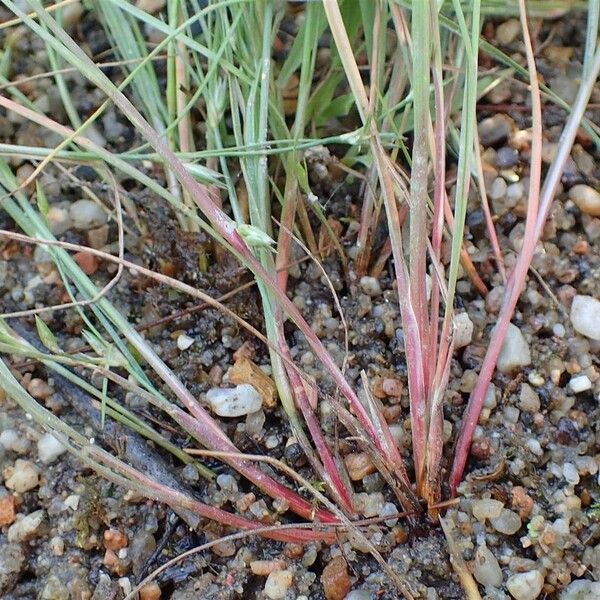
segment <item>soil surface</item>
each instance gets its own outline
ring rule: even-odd
[[[600,155],[588,133],[581,129],[514,318],[515,365],[495,374],[476,433],[466,480],[447,515],[458,551],[488,599],[599,598],[600,546],[598,468],[600,464],[600,342],[574,330],[570,306],[577,295],[600,299],[600,219],[571,192],[576,185],[599,189]],[[118,599],[154,569],[185,551],[232,531],[203,521],[195,527],[167,507],[109,483],[46,439],[41,428],[4,393],[0,400],[0,593],[1,599]],[[339,228],[340,239],[350,265],[349,274],[333,250],[323,262],[329,282],[315,263],[301,259],[290,271],[289,295],[331,352],[357,389],[363,369],[410,466],[410,429],[403,336],[391,267],[359,281],[351,275],[361,199],[360,186],[339,180],[334,149],[319,149],[308,156],[312,187]],[[160,573],[141,597],[178,600],[254,598],[388,600],[400,597],[375,559],[344,537],[339,544],[284,544],[249,536],[192,555]],[[263,346],[223,314],[126,270],[109,296],[125,317],[143,330],[162,358],[205,406],[207,390],[226,384],[228,372],[242,353],[269,374],[269,358]],[[530,98],[525,83],[508,78],[480,99],[480,131],[486,180],[500,242],[509,267],[522,242],[529,167]],[[142,232],[127,218],[126,258],[191,284],[216,298],[251,280],[230,256],[219,255],[204,234],[183,234],[166,204],[131,180],[120,179],[144,224]],[[478,198],[473,194],[467,219],[466,248],[490,292],[484,298],[465,275],[458,284],[457,310],[467,313],[474,333],[456,353],[445,404],[445,438],[453,440],[497,317],[502,290]],[[392,518],[369,525],[366,533],[390,565],[419,598],[448,600],[466,597],[450,562],[446,537],[438,525]],[[64,302],[66,290],[42,251],[4,240],[0,245],[0,311],[9,312]],[[215,460],[205,461],[220,476],[210,484],[157,448],[151,448],[181,485],[207,503],[266,521],[277,516],[278,506],[232,470]],[[537,57],[540,75],[553,90],[571,102],[580,73],[585,31],[583,16],[539,23]],[[242,417],[221,419],[222,426],[241,451],[281,458],[309,480],[313,477],[280,406]],[[78,429],[108,445],[127,431],[99,431],[90,402],[66,381],[16,357],[4,356],[33,396]],[[110,188],[88,166],[50,164],[40,178],[51,208],[64,211],[81,198],[85,186],[110,206]],[[381,475],[368,470],[353,483],[365,517],[392,516],[399,510]],[[25,31],[13,45],[9,80],[51,71],[43,44]],[[54,146],[59,137],[3,110],[0,114],[0,139],[7,144]],[[94,133],[110,150],[122,151],[142,143],[125,118],[109,107]],[[84,12],[72,26],[72,35],[92,56],[110,60],[110,45],[93,17]],[[56,120],[66,120],[53,77],[43,77],[20,85],[20,90]],[[77,229],[71,220],[57,237],[116,252],[116,223]],[[65,349],[81,347],[83,322],[76,311],[56,312],[44,318]],[[288,327],[293,358],[328,394],[336,392],[303,337]],[[514,21],[490,21],[485,28],[485,37],[524,64],[524,50]],[[191,443],[139,395],[122,393],[119,399],[139,415],[154,421],[163,435],[182,448]],[[86,117],[104,100],[101,94],[76,73],[65,74],[76,110]],[[339,428],[330,405],[323,403],[319,415],[326,434],[339,438],[339,451],[348,464],[360,459],[358,445]],[[227,299],[227,306],[254,325],[263,322],[257,289],[248,287]],[[556,150],[566,113],[549,102],[544,105],[545,165]],[[114,276],[114,266],[101,261],[87,266],[99,288]],[[20,180],[31,172],[31,163],[12,155],[7,161]],[[347,336],[333,300],[330,283],[338,295],[348,327]],[[33,319],[18,320],[23,333],[35,336]],[[383,225],[374,243],[376,257],[387,235]],[[0,211],[0,228],[15,228],[6,214]],[[452,445],[448,443],[442,480],[446,480]],[[595,86],[591,107],[600,107],[600,86]],[[600,125],[600,110],[591,108],[587,118]],[[482,72],[493,65],[482,53]],[[107,69],[110,77],[121,77],[117,69]],[[194,341],[184,350],[183,335]]]

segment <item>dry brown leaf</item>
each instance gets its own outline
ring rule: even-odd
[[[273,381],[261,368],[248,358],[242,355],[234,364],[229,374],[229,378],[230,382],[236,385],[243,384],[250,384],[258,391],[261,397],[264,407],[269,408],[273,408],[276,404],[276,387]]]

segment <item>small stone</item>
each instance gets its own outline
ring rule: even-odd
[[[378,296],[382,294],[381,287],[377,278],[368,276],[363,276],[360,281],[360,285],[362,290],[367,294],[372,297]]]
[[[18,493],[24,493],[38,486],[39,484],[39,475],[37,469],[31,462],[19,459],[16,460],[14,467],[7,467],[3,472],[6,487]]]
[[[49,541],[49,545],[52,552],[54,556],[61,556],[64,554],[65,544],[64,539],[59,536],[53,536]]]
[[[482,523],[486,521],[486,519],[493,519],[499,517],[504,507],[502,502],[494,499],[481,499],[473,502],[472,507],[472,513],[475,518]]]
[[[30,443],[26,437],[21,435],[14,429],[6,429],[0,433],[0,444],[6,449],[19,454],[24,454],[29,451]]]
[[[481,584],[487,587],[500,587],[502,583],[503,578],[501,569],[497,560],[491,551],[484,545],[480,545],[475,553],[473,574],[476,580]]]
[[[350,591],[351,584],[345,559],[341,556],[335,556],[325,567],[321,576],[321,581],[323,585],[326,600],[343,600]]]
[[[577,485],[580,481],[580,477],[577,469],[573,463],[568,462],[563,464],[563,474],[565,479],[569,484],[573,485]]]
[[[280,600],[284,598],[292,584],[293,578],[292,572],[286,569],[272,572],[267,578],[264,588],[264,592],[267,597],[272,600]]]
[[[85,199],[80,199],[70,205],[69,214],[74,227],[79,230],[87,230],[97,228],[105,224],[108,219],[107,213],[95,202]]]
[[[38,596],[39,600],[69,600],[71,596],[67,587],[58,577],[52,575],[49,576],[43,589],[40,595]]]
[[[27,562],[24,551],[20,544],[10,543],[2,543],[0,546],[0,593],[6,597],[11,597],[10,593],[18,581],[22,576]]]
[[[570,318],[575,331],[593,340],[600,340],[600,301],[593,297],[585,295],[576,295],[572,301]]]
[[[596,582],[589,580],[578,579],[572,582],[563,590],[559,593],[559,600],[597,600],[600,596],[600,582]]]
[[[518,514],[508,509],[503,509],[498,517],[490,519],[491,524],[497,531],[506,535],[513,535],[521,528],[522,522]]]
[[[352,591],[346,596],[344,600],[374,600],[374,594],[366,590],[358,589]]]
[[[236,493],[238,491],[238,487],[237,483],[235,479],[232,475],[228,474],[218,474],[216,481],[217,485],[224,491]]]
[[[592,387],[592,383],[587,375],[579,375],[572,378],[569,382],[569,387],[573,393],[578,394],[590,390]]]
[[[524,196],[525,192],[523,184],[519,181],[511,184],[507,186],[506,194],[507,202],[507,207],[515,207]]]
[[[45,400],[52,395],[53,391],[52,387],[48,385],[48,383],[42,379],[38,378],[32,378],[27,387],[27,391],[36,399],[41,400]]]
[[[493,201],[498,201],[502,199],[506,196],[507,190],[507,185],[505,180],[501,177],[497,177],[492,183],[488,192],[489,198]]]
[[[512,128],[511,119],[503,114],[498,114],[481,121],[478,126],[478,129],[480,141],[484,148],[498,144],[506,140],[509,136]]]
[[[136,7],[144,11],[152,14],[164,8],[166,4],[166,0],[136,0]]]
[[[80,500],[80,496],[77,494],[72,494],[65,498],[65,499],[63,503],[65,507],[71,510],[76,511],[78,508]]]
[[[180,351],[184,351],[191,347],[195,340],[191,337],[184,334],[182,334],[177,337],[177,346]]]
[[[9,542],[21,542],[29,540],[39,536],[42,530],[42,526],[45,516],[45,512],[42,510],[38,510],[27,515],[13,524],[9,529],[7,536]]]
[[[505,46],[511,44],[521,32],[521,25],[518,19],[512,18],[496,26],[496,39],[498,43]]]
[[[345,456],[344,461],[350,477],[352,481],[360,481],[366,476],[376,471],[376,469],[371,460],[368,454],[363,452],[364,453],[352,453]]]
[[[38,439],[37,446],[39,459],[45,464],[50,464],[66,451],[66,449],[51,433],[46,433]]]
[[[85,251],[75,253],[73,257],[74,259],[85,274],[89,276],[94,274],[98,270],[99,262],[97,256],[89,252]]]
[[[600,193],[589,185],[579,184],[572,187],[569,191],[569,197],[577,206],[583,212],[594,217],[600,217]]]
[[[108,223],[98,228],[92,229],[87,232],[87,238],[89,246],[94,249],[99,250],[103,248],[108,242],[109,228]]]
[[[519,154],[515,149],[508,146],[505,146],[498,149],[496,156],[496,166],[500,169],[507,169],[513,167],[517,165],[519,161]]]
[[[127,547],[128,543],[128,538],[126,534],[122,532],[117,529],[112,528],[104,531],[103,537],[104,539],[104,544],[106,548],[115,552],[123,548]]]
[[[506,586],[512,597],[516,600],[534,600],[538,598],[542,590],[544,579],[543,574],[537,570],[514,574],[508,580]]]
[[[285,569],[286,565],[285,561],[279,559],[277,560],[258,560],[250,562],[250,569],[254,575],[263,576],[267,576],[272,572]]]
[[[152,582],[145,585],[140,589],[139,594],[139,600],[159,600],[161,597],[161,590],[159,586],[156,582]]]
[[[261,397],[254,387],[248,384],[241,384],[233,388],[213,388],[207,392],[206,396],[211,408],[218,416],[225,417],[240,417],[260,410],[262,405]]]
[[[16,518],[15,503],[15,498],[12,494],[8,494],[0,498],[0,527],[10,525],[14,522]]]
[[[508,326],[505,339],[499,356],[497,362],[497,366],[498,370],[504,373],[509,373],[521,367],[527,366],[531,364],[531,356],[529,346],[520,329],[511,322]]]
[[[466,312],[456,313],[453,320],[454,330],[454,345],[455,349],[465,347],[471,343],[473,334],[474,326],[469,316]]]
[[[51,206],[48,211],[46,218],[48,222],[49,228],[53,235],[58,236],[62,235],[72,227],[72,222],[69,211],[66,207],[56,206]]]
[[[540,399],[538,395],[534,390],[529,384],[523,383],[521,389],[519,400],[519,408],[525,412],[532,413],[539,412],[540,408]]]

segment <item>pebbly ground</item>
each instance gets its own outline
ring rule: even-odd
[[[600,548],[598,467],[600,463],[599,403],[600,297],[600,157],[589,136],[581,130],[518,308],[476,432],[466,481],[460,487],[458,504],[447,512],[460,553],[488,599],[599,598]],[[168,559],[228,532],[205,522],[194,531],[171,510],[104,481],[65,452],[2,393],[0,408],[0,597],[8,599],[118,599],[140,579]],[[194,555],[162,573],[143,593],[141,598],[202,599],[255,598],[389,600],[398,597],[375,560],[347,541],[332,546],[283,544],[247,537]],[[402,328],[391,271],[357,280],[347,276],[333,251],[323,262],[348,322],[349,353],[344,350],[344,331],[325,278],[315,264],[300,262],[290,270],[289,294],[340,364],[347,358],[347,378],[357,385],[364,368],[409,464],[410,429]],[[125,271],[110,298],[133,323],[146,327],[145,336],[201,402],[209,406],[208,390],[227,387],[232,366],[244,355],[269,374],[265,350],[217,310],[195,308],[190,300]],[[522,83],[506,80],[481,99],[479,127],[487,189],[508,266],[522,243],[529,157],[527,91]],[[196,285],[216,298],[249,279],[228,256],[216,264],[213,246],[201,235],[181,234],[166,206],[130,181],[122,181],[148,229],[141,233],[127,222],[126,257]],[[483,299],[465,277],[459,283],[458,307],[465,334],[455,356],[445,406],[446,461],[498,313],[502,283],[494,265],[481,210],[474,194],[467,220],[466,247],[491,292]],[[409,583],[418,598],[461,599],[464,593],[450,566],[446,540],[440,529],[424,522],[415,530],[395,518],[369,527],[368,534],[393,569]],[[81,202],[83,185],[109,203],[109,191],[91,168],[69,166],[66,173],[51,165],[40,179],[51,204],[50,223],[61,239],[115,251],[116,227],[97,206]],[[5,312],[62,302],[64,291],[42,252],[4,241],[0,247],[0,305]],[[311,474],[279,406],[219,421],[241,450],[278,457],[309,478]],[[327,215],[338,225],[344,251],[352,262],[360,204],[359,186],[340,183],[334,155],[322,148],[308,155],[312,189],[326,201]],[[173,464],[172,471],[204,501],[268,522],[278,508],[228,467],[208,461],[220,476],[209,485],[192,469]],[[583,25],[578,20],[544,23],[540,39],[552,32],[551,40],[538,55],[538,69],[550,87],[569,100],[580,67]],[[64,384],[38,367],[9,357],[30,393],[54,412],[93,436],[92,424],[74,406],[77,399]],[[364,517],[388,516],[396,511],[389,489],[343,432],[338,445],[353,478]],[[42,44],[25,34],[15,42],[11,78],[48,71]],[[1,141],[30,145],[58,143],[58,139],[11,114],[1,112]],[[135,133],[111,108],[94,133],[109,147],[120,151],[135,144]],[[52,79],[43,77],[20,88],[32,100],[59,120],[63,111]],[[293,358],[328,392],[334,391],[303,338],[289,328]],[[48,322],[66,349],[80,346],[82,323],[76,313],[55,313]],[[522,56],[518,24],[511,20],[487,25],[486,36],[515,56]],[[546,103],[544,152],[546,165],[555,151],[566,113]],[[102,99],[80,76],[69,74],[67,78],[77,110],[87,115]],[[262,313],[255,288],[237,292],[227,305],[250,322],[260,323]],[[107,42],[88,14],[73,25],[93,55],[106,50]],[[112,277],[111,265],[80,259],[100,286]],[[123,393],[121,400],[142,416],[159,418],[143,398]],[[332,409],[323,401],[319,414],[326,434],[337,435]],[[31,171],[31,164],[13,156],[8,162],[21,178]],[[161,432],[182,447],[190,442],[165,422]],[[1,228],[14,227],[4,213],[0,213]],[[598,107],[600,92],[598,85],[590,102]],[[597,107],[587,116],[600,123]],[[160,320],[183,312],[189,313],[167,322]],[[386,238],[381,230],[375,248]]]

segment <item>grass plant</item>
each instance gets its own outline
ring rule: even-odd
[[[473,434],[509,324],[526,281],[535,249],[580,123],[599,144],[598,129],[583,116],[600,68],[597,34],[600,2],[460,0],[326,0],[306,3],[304,15],[285,59],[274,61],[273,50],[284,14],[281,1],[265,0],[169,1],[165,11],[153,16],[125,0],[99,0],[85,4],[105,30],[123,77],[113,82],[60,25],[70,0],[52,4],[29,0],[29,14],[12,0],[1,1],[15,16],[0,31],[26,27],[46,45],[50,68],[70,124],[65,125],[40,112],[1,69],[0,107],[63,138],[55,149],[0,143],[1,205],[22,232],[0,231],[0,237],[42,246],[52,259],[71,298],[68,309],[79,312],[92,350],[72,355],[61,350],[59,332],[53,332],[37,316],[37,331],[48,352],[41,352],[16,334],[5,319],[0,332],[0,385],[25,410],[87,464],[114,482],[220,523],[284,541],[336,540],[336,528],[361,536],[375,556],[379,555],[361,532],[352,485],[332,439],[322,430],[318,403],[328,402],[345,430],[358,440],[393,490],[404,513],[413,519],[438,516],[440,501],[453,496],[463,478]],[[120,267],[115,280],[128,268],[217,308],[266,346],[279,398],[291,430],[326,492],[302,480],[312,499],[301,496],[293,471],[282,469],[287,483],[260,467],[266,461],[241,453],[209,413],[112,302],[110,287],[99,290],[69,254],[82,249]],[[124,210],[134,226],[149,230],[135,202],[127,201],[115,175],[128,177],[166,202],[182,232],[205,232],[213,239],[213,256],[232,255],[256,282],[265,322],[250,325],[215,298],[190,285],[125,260],[122,249],[117,256],[56,240],[48,228],[43,188],[38,185],[35,208],[24,191],[51,164],[86,164],[96,169],[113,193],[114,205],[105,209],[122,225]],[[402,455],[365,376],[353,383],[288,295],[288,269],[299,249],[320,265],[320,236],[331,243],[342,262],[347,284],[392,260],[405,345],[412,439],[412,457]],[[61,421],[30,396],[8,365],[13,356],[36,360],[75,383],[101,403],[103,418],[119,420],[211,479],[202,457],[218,457],[274,499],[283,499],[292,511],[315,526],[274,529],[198,501],[141,473]],[[512,268],[506,270],[484,189],[477,126],[477,102],[484,90],[506,76],[521,78],[530,86],[533,127],[525,242]],[[502,308],[455,444],[452,470],[446,475],[443,440],[445,395],[451,373],[457,283],[465,272],[480,293],[487,291],[465,248],[464,231],[470,188],[478,186],[497,267],[506,284]],[[588,21],[582,80],[572,107],[539,82],[527,18],[587,9]],[[363,177],[363,201],[357,223],[356,262],[349,264],[322,202],[312,192],[304,153],[313,147],[335,145],[345,172]],[[195,454],[185,452],[116,400],[124,389],[141,395],[203,450]],[[519,15],[527,59],[526,68],[480,37],[484,17]],[[136,129],[136,146],[120,153],[96,143],[88,128],[111,106]],[[570,111],[557,153],[541,185],[542,99]],[[293,360],[287,332],[291,324],[300,332],[339,393],[328,396]],[[106,96],[106,100],[88,119],[78,113],[64,78],[75,70]],[[34,161],[35,171],[27,181],[18,184],[4,156]],[[484,51],[505,70],[481,76],[478,59]],[[389,241],[379,249],[373,245],[374,233],[386,229]],[[448,163],[455,158],[455,184],[447,182]],[[89,383],[93,372],[103,375],[102,390]],[[412,593],[396,574],[392,578],[408,599]],[[146,31],[160,32],[160,42],[148,44]],[[323,49],[328,51],[327,65],[319,64]],[[148,163],[163,176],[149,176]],[[18,315],[22,320],[48,308]],[[331,285],[334,306],[342,308]]]

